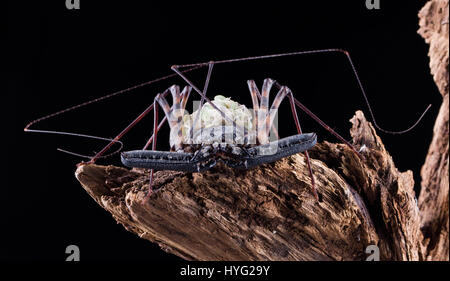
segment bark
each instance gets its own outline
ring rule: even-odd
[[[420,28],[418,32],[430,46],[429,51],[431,73],[442,96],[443,100],[433,131],[434,135],[424,164],[421,171],[421,193],[419,197],[419,206],[421,213],[421,224],[424,237],[423,246],[424,258],[428,260],[449,260],[449,152],[449,55],[449,0],[440,0],[427,2],[419,13],[419,22]]]
[[[421,258],[421,236],[419,214],[415,198],[412,171],[402,173],[397,170],[371,124],[366,121],[361,111],[352,118],[353,127],[351,131],[356,148],[362,148],[361,158],[345,145],[325,142],[317,145],[311,152],[313,170],[320,201],[316,201],[311,190],[311,183],[303,154],[297,154],[274,163],[243,171],[236,170],[223,166],[218,166],[205,173],[188,173],[161,171],[156,173],[155,192],[146,203],[145,198],[148,180],[148,172],[136,169],[131,170],[113,166],[85,165],[77,169],[76,176],[88,193],[120,223],[128,230],[151,242],[158,243],[163,250],[189,260],[363,260],[367,257],[366,248],[370,245],[379,245],[382,260],[417,260]]]

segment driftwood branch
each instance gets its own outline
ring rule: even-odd
[[[356,147],[362,147],[362,160],[345,145],[325,142],[318,145],[311,151],[313,171],[316,177],[316,185],[321,201],[316,201],[311,191],[310,180],[303,155],[299,154],[268,165],[245,171],[234,170],[223,166],[218,166],[207,172],[190,174],[164,171],[157,172],[155,186],[159,190],[144,204],[145,191],[148,181],[148,172],[136,169],[132,170],[111,166],[86,165],[78,168],[76,175],[81,184],[93,198],[127,229],[146,239],[159,244],[164,250],[189,260],[364,260],[367,255],[364,250],[370,245],[379,245],[381,259],[416,260],[421,257],[420,248],[421,237],[419,216],[414,193],[412,172],[399,173],[370,123],[368,123],[360,111],[352,118],[353,127],[351,131]]]
[[[358,110],[353,118],[351,133],[355,147],[361,151],[361,158],[343,144],[319,143],[310,153],[320,201],[316,201],[311,191],[311,184],[303,154],[298,154],[271,164],[244,171],[234,170],[224,166],[217,166],[205,173],[186,173],[161,171],[156,173],[155,192],[147,203],[143,202],[148,181],[148,172],[136,169],[131,170],[113,166],[85,165],[77,169],[76,176],[87,192],[120,223],[128,230],[151,242],[158,243],[162,249],[188,260],[364,260],[367,255],[364,250],[370,245],[378,245],[381,260],[449,260],[449,162],[448,150],[449,146],[448,45],[448,0],[431,0],[419,12],[420,26],[419,32],[430,45],[429,55],[431,72],[443,97],[443,102],[434,129],[434,136],[421,172],[422,187],[417,206],[412,171],[399,172],[372,126]]]
[[[422,180],[421,185],[422,189],[419,198],[419,206],[421,214],[421,222],[424,235],[423,252],[426,260],[449,260],[449,145],[449,0],[434,0],[426,3],[419,14],[419,22],[420,28],[418,32],[430,46],[429,51],[431,73],[442,96],[443,100],[433,131],[434,135],[424,164],[421,171]]]

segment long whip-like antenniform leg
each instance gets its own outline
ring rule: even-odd
[[[89,164],[95,163],[96,160],[108,150],[110,149],[110,148],[114,143],[114,142],[119,140],[120,139],[130,130],[146,116],[150,111],[154,109],[154,103],[153,103],[145,110],[135,119],[125,128],[107,145],[91,159],[88,163]],[[168,95],[166,91],[162,96]]]
[[[427,107],[417,120],[411,126],[404,130],[398,131],[394,131],[386,130],[382,128],[377,124],[372,108],[370,104],[365,90],[359,77],[358,73],[351,57],[348,51],[342,49],[334,48],[324,49],[305,51],[301,51],[268,55],[247,57],[243,58],[232,59],[218,60],[213,62],[216,64],[220,64],[236,62],[240,62],[256,60],[268,59],[282,57],[302,55],[310,54],[329,53],[341,53],[345,55],[351,67],[353,74],[355,77],[362,94],[365,102],[369,110],[374,126],[379,130],[386,133],[391,134],[402,134],[410,131],[416,126],[417,126],[431,106],[431,104],[427,106]],[[186,67],[200,67],[209,64],[204,62],[203,63],[183,64],[185,65],[172,66],[172,69],[178,73],[178,69]],[[187,81],[187,80],[183,74],[179,75]],[[298,107],[298,101],[294,99]],[[198,89],[195,90],[200,93]]]
[[[52,134],[65,135],[109,141],[109,142],[102,150],[92,157],[83,155],[65,150],[59,149],[58,150],[74,155],[82,157],[91,158],[88,163],[93,163],[98,159],[102,157],[106,157],[104,154],[111,148],[113,144],[118,143],[122,146],[120,139],[140,121],[144,117],[153,109],[153,104],[150,106],[114,138],[105,138],[91,135],[51,130],[47,130],[31,129],[31,126],[43,121],[80,108],[117,96],[121,94],[130,92],[133,90],[159,82],[176,76],[179,74],[171,74],[141,83],[137,85],[111,93],[101,97],[78,104],[41,117],[30,122],[25,126],[24,131],[29,132],[48,134]],[[204,67],[200,64],[199,66],[191,67],[180,72],[185,73]],[[118,149],[118,150],[107,155],[111,155],[119,152],[121,148]],[[84,162],[78,164],[85,164]]]
[[[62,114],[112,97],[156,82],[165,80],[178,75],[191,85],[212,107],[219,111],[226,120],[236,125],[233,121],[214,105],[192,82],[188,80],[184,74],[193,70],[213,64],[217,64],[257,60],[300,55],[326,53],[332,53],[336,52],[345,54],[346,58],[350,65],[353,73],[356,79],[370,113],[374,126],[380,131],[391,134],[402,134],[408,132],[414,128],[422,119],[431,106],[429,105],[413,125],[406,129],[401,131],[391,131],[381,128],[377,123],[364,88],[349,53],[345,50],[335,48],[331,49],[325,49],[284,53],[268,55],[247,57],[242,58],[219,60],[212,62],[197,63],[172,66],[172,68],[176,73],[148,81],[95,99],[55,112],[29,122],[24,129],[25,132],[29,132],[53,134],[67,135],[104,140],[110,140],[110,143],[104,147],[101,151],[91,158],[89,163],[93,163],[99,158],[103,156],[107,150],[109,150],[114,143],[120,143],[120,138],[124,135],[142,119],[146,114],[152,110],[153,104],[135,120],[114,138],[110,139],[82,134],[71,133],[59,131],[43,130],[31,129],[31,127],[37,123]],[[295,104],[306,112],[308,112],[301,107],[305,107],[294,98]],[[331,130],[321,124],[334,135],[336,136]],[[179,70],[182,68],[189,68],[184,70]],[[78,155],[75,152],[70,154]],[[314,118],[315,115],[309,115]]]

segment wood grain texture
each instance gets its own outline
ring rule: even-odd
[[[157,172],[155,186],[158,190],[150,198],[148,202],[144,201],[148,180],[148,172],[136,169],[131,170],[113,166],[83,165],[76,170],[76,177],[88,193],[120,223],[127,229],[143,238],[158,244],[163,250],[189,260],[364,260],[366,256],[365,250],[368,245],[379,245],[382,260],[420,260],[420,243],[422,238],[419,225],[420,221],[413,187],[414,183],[411,171],[402,173],[397,170],[371,124],[366,121],[362,112],[357,112],[353,120],[352,136],[356,147],[365,146],[361,153],[361,158],[345,145],[325,142],[318,145],[311,152],[313,169],[320,201],[316,201],[313,195],[304,156],[299,154],[254,169],[239,171],[220,165],[205,173]]]
[[[422,230],[425,238],[423,243],[425,259],[430,260],[449,260],[449,0],[434,0],[427,2],[419,13],[419,33],[429,45],[430,69],[437,87],[443,98],[442,104],[433,129],[433,138],[424,164],[421,170],[421,193],[419,197],[419,206],[421,213]]]

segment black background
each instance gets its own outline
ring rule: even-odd
[[[381,1],[381,10],[367,10],[364,1],[317,1],[313,4],[288,4],[276,1],[243,5],[244,1],[231,3],[223,1],[200,5],[171,3],[167,5],[150,4],[145,1],[81,1],[81,10],[66,10],[64,0],[56,1],[16,1],[8,4],[7,52],[8,95],[2,103],[6,115],[3,120],[7,169],[3,174],[1,203],[3,210],[0,258],[6,260],[65,260],[65,247],[72,244],[80,246],[82,260],[113,261],[180,260],[126,230],[112,219],[110,214],[99,207],[80,186],[74,176],[75,164],[83,160],[55,151],[59,147],[90,155],[105,144],[84,139],[50,135],[24,133],[23,129],[29,121],[64,108],[171,73],[170,65],[277,53],[328,48],[342,48],[350,52],[368,94],[379,124],[387,129],[400,130],[412,124],[430,102],[434,106],[413,132],[398,136],[380,134],[400,170],[413,170],[418,192],[419,174],[432,134],[433,123],[440,103],[440,96],[429,72],[427,53],[429,48],[417,33],[418,25],[417,13],[424,3],[420,1]],[[291,88],[300,100],[334,129],[349,140],[350,117],[360,108],[368,115],[368,111],[345,56],[341,54],[319,54],[215,66],[208,95],[223,94],[251,106],[246,80],[255,79],[260,87],[264,78],[270,77]],[[180,78],[155,84],[36,124],[35,129],[49,129],[113,137],[152,102],[154,96],[174,83],[185,85]],[[140,149],[151,134],[152,118],[148,116],[124,140],[126,149]],[[285,136],[296,133],[287,102],[280,110],[281,135]],[[300,111],[303,130],[318,132],[319,140],[337,141]],[[189,76],[201,86],[205,73],[204,69]],[[167,130],[162,131],[158,148],[167,149]],[[97,162],[101,164],[120,164],[118,155]]]

